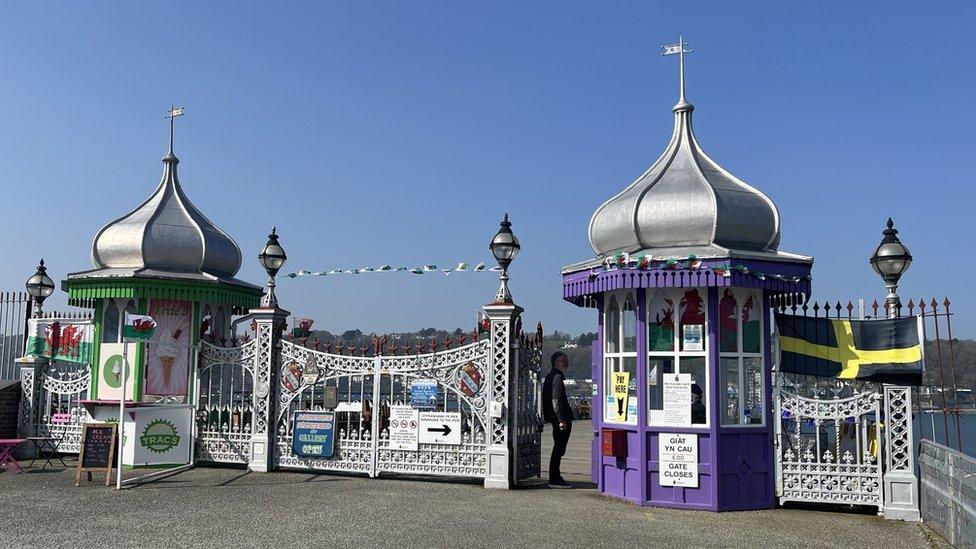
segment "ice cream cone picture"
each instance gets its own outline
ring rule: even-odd
[[[163,374],[163,385],[168,388],[171,382],[172,370],[174,362],[179,353],[179,349],[177,342],[183,332],[178,328],[175,333],[171,332],[169,328],[163,328],[160,334],[159,342],[156,348],[156,353],[160,360]]]

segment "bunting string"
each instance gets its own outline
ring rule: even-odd
[[[440,268],[435,264],[427,264],[417,267],[394,266],[387,264],[376,267],[366,267],[351,269],[345,269],[337,268],[317,271],[301,270],[283,275],[284,277],[292,279],[300,277],[317,276],[354,275],[376,273],[394,273],[399,272],[420,275],[431,273],[438,273],[448,276],[457,272],[500,272],[501,268],[497,266],[488,268],[483,261],[472,267],[469,263],[459,262],[454,268]]]
[[[666,270],[683,270],[702,271],[709,270],[715,274],[726,278],[731,277],[733,272],[754,277],[761,280],[768,278],[794,283],[801,281],[800,277],[777,274],[769,274],[759,271],[752,271],[746,266],[742,264],[731,265],[728,263],[703,267],[701,259],[693,255],[682,258],[671,257],[667,258],[656,257],[652,258],[651,254],[642,253],[634,257],[626,252],[617,252],[605,258],[601,266],[603,271],[619,269],[627,269],[648,270],[652,269],[652,261],[659,262],[654,268]],[[590,278],[596,277],[598,273],[596,269],[590,269]],[[809,281],[813,279],[809,274],[802,278]]]

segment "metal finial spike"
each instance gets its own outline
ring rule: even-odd
[[[887,221],[887,226],[890,230],[891,229],[895,226],[891,217],[890,216]]]
[[[671,44],[662,46],[663,51],[662,56],[673,55],[679,55],[679,106],[684,107],[687,103],[685,95],[685,79],[684,54],[693,52],[694,50],[684,48],[687,44],[683,42],[683,35],[679,35],[679,40],[677,44]]]
[[[178,107],[172,104],[166,116],[169,120],[170,124],[169,133],[169,147],[168,156],[174,156],[174,121],[176,117],[185,115],[184,114],[185,107]]]

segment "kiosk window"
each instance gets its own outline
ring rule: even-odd
[[[105,301],[105,308],[103,313],[101,339],[102,343],[122,343],[122,327],[124,323],[124,313],[137,314],[137,307],[133,300],[122,301],[113,299],[109,299]]]
[[[763,375],[761,294],[737,289],[726,289],[720,304],[720,354],[721,396],[720,411],[723,425],[764,425],[763,396]]]
[[[105,302],[103,316],[101,340],[102,343],[118,343],[120,322],[120,313],[117,305],[115,299],[110,299]]]
[[[665,425],[664,381],[666,374],[689,374],[691,383],[689,407],[692,425],[706,425],[708,421],[707,409],[708,379],[706,352],[707,348],[706,305],[704,294],[697,289],[663,290],[648,290],[647,303],[647,334],[648,340],[647,370],[649,423],[653,425]],[[679,329],[675,329],[675,318]]]
[[[636,336],[636,303],[634,291],[611,294],[604,311],[604,395],[603,418],[605,422],[632,424],[636,424],[638,407]]]

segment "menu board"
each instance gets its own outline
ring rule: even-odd
[[[105,476],[105,486],[109,486],[115,459],[115,449],[117,437],[117,425],[113,423],[84,423],[82,432],[81,445],[76,472],[75,487],[80,485],[82,472],[87,472],[88,480],[92,481],[92,472],[103,472]]]

